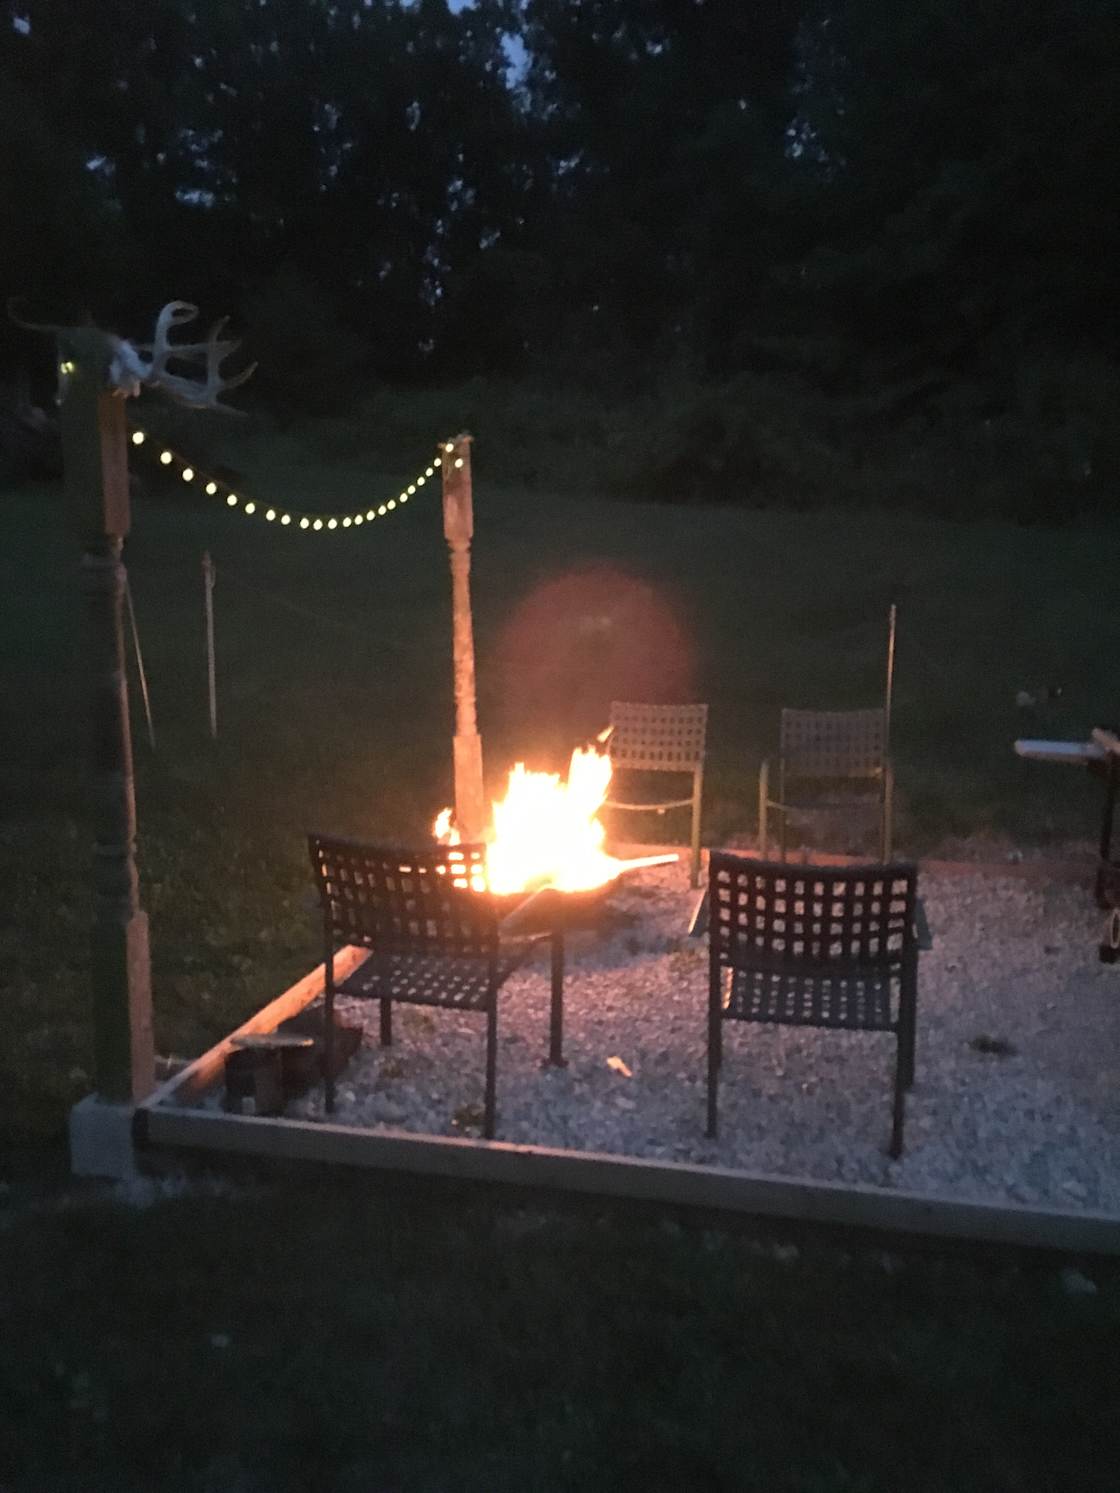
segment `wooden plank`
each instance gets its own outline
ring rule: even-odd
[[[172,1102],[180,1103],[197,1097],[221,1078],[226,1058],[237,1038],[252,1034],[267,1034],[301,1011],[323,992],[325,984],[325,966],[321,964],[256,1013],[227,1037],[191,1062],[181,1071],[154,1090],[138,1107],[146,1109]],[[357,946],[346,946],[335,954],[335,978],[339,983],[370,955],[368,950]]]
[[[145,1141],[153,1146],[369,1168],[383,1171],[593,1195],[912,1235],[1093,1254],[1120,1255],[1120,1216],[990,1204],[891,1190],[744,1173],[721,1168],[466,1139],[414,1135],[396,1131],[370,1131],[335,1124],[231,1115],[216,1111],[181,1110],[165,1107],[148,1107]]]
[[[1096,739],[1098,732],[1093,732],[1094,741],[1080,742],[1020,739],[1013,742],[1016,754],[1028,760],[1075,765],[1083,765],[1090,761],[1101,760],[1106,754],[1105,745]]]

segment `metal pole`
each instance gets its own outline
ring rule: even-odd
[[[890,736],[893,695],[897,606],[892,602],[889,611],[888,638],[885,697],[884,746],[885,755],[889,753]]]
[[[150,747],[153,752],[156,746],[153,721],[148,688],[130,584],[125,576],[125,597],[144,710]]]
[[[209,551],[204,551],[202,563],[204,583],[204,604],[206,635],[208,681],[209,730],[212,739],[217,739],[216,674],[214,634],[213,594],[216,572]]]
[[[470,458],[471,437],[464,432],[440,448],[443,494],[444,533],[449,546],[452,577],[453,655],[455,708],[454,767],[456,824],[463,842],[476,844],[483,838],[487,821],[483,776],[481,739],[477,727],[475,663],[470,588],[470,547],[473,534],[473,507]]]

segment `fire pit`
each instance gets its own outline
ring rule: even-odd
[[[606,832],[598,816],[607,796],[612,770],[610,756],[600,748],[610,734],[604,731],[595,743],[573,750],[566,782],[558,774],[530,771],[519,761],[510,772],[505,797],[493,803],[493,827],[485,843],[485,879],[470,884],[476,893],[490,896],[510,932],[551,934],[551,1008],[549,1064],[562,1067],[562,993],[564,969],[564,934],[567,929],[598,926],[611,895],[624,874],[677,861],[674,853],[624,859],[609,854],[604,848]],[[447,807],[436,818],[432,831],[440,844],[455,845],[462,841]]]

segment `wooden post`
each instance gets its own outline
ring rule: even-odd
[[[93,706],[92,781],[94,842],[94,908],[91,963],[96,1087],[102,1099],[127,1102],[144,1098],[154,1087],[154,1058],[147,914],[141,910],[135,854],[136,812],[126,679],[123,616],[127,576],[120,554],[129,525],[126,400],[107,391],[105,341],[95,329],[80,329],[60,338],[62,380],[60,416],[67,498],[84,550],[81,563],[87,622],[88,660]]]
[[[202,564],[204,583],[204,604],[206,637],[208,680],[209,730],[212,739],[217,739],[216,672],[214,634],[213,591],[215,580],[215,569],[209,551],[204,551]]]
[[[885,751],[889,752],[889,744],[893,697],[897,611],[897,605],[893,603],[889,607],[884,722]]]
[[[450,549],[452,581],[454,690],[455,701],[454,776],[456,824],[463,842],[476,843],[482,839],[487,825],[481,740],[477,727],[475,665],[470,590],[470,549],[473,532],[473,514],[469,434],[461,434],[440,448],[443,495],[444,532]]]

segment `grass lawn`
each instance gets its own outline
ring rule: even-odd
[[[286,1493],[287,1489],[464,1493],[535,1489],[765,1490],[769,1493],[1007,1493],[1114,1490],[1120,1445],[1115,1408],[1120,1282],[1112,1271],[1096,1296],[1065,1296],[1055,1273],[807,1247],[794,1259],[747,1238],[644,1219],[378,1195],[370,1183],[339,1176],[313,1184],[270,1186],[249,1197],[184,1197],[141,1212],[89,1202],[14,1217],[0,1233],[0,1486],[13,1493],[205,1490],[209,1493]]]
[[[4,879],[0,1142],[15,1180],[0,1219],[0,1488],[537,1488],[998,1489],[1115,1487],[1115,1290],[1070,1302],[1047,1277],[998,1275],[925,1260],[897,1274],[814,1255],[792,1270],[737,1243],[630,1222],[527,1216],[511,1209],[379,1200],[358,1187],[274,1188],[252,1199],[187,1199],[135,1214],[95,1204],[25,1210],[22,1178],[56,1145],[68,1105],[91,1087],[86,961],[89,842],[83,762],[87,732],[76,545],[55,487],[4,493],[0,864]],[[667,689],[712,703],[706,839],[752,833],[758,760],[774,747],[779,706],[878,703],[888,602],[900,604],[895,744],[901,849],[923,853],[960,834],[1035,844],[1090,837],[1099,795],[1078,772],[1023,764],[1010,751],[1015,735],[1083,736],[1120,701],[1120,616],[1114,608],[1116,529],[1046,531],[888,516],[609,505],[492,487],[482,441],[476,456],[475,599],[481,726],[494,785],[517,755],[560,767],[574,739],[600,725],[612,696]],[[233,513],[178,483],[138,501],[127,557],[154,703],[158,751],[149,752],[133,692],[144,905],[151,913],[158,1050],[189,1055],[226,1032],[317,961],[305,829],[394,838],[422,833],[450,792],[450,606],[437,488],[362,531],[306,536]],[[428,450],[331,463],[308,431],[230,448],[250,492],[305,507],[357,508],[386,498],[428,461]],[[207,740],[201,569],[204,548],[216,559],[220,739]],[[1019,688],[1063,684],[1049,715],[1025,718],[1014,705]]]

